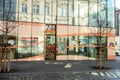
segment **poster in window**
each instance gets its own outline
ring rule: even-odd
[[[66,45],[67,47],[66,42],[58,42],[58,51],[59,55],[61,53],[66,53],[67,49],[66,47]]]

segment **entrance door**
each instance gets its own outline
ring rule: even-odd
[[[55,25],[46,25],[45,32],[45,60],[55,60],[56,58],[56,30]]]

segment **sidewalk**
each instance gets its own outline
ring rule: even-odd
[[[96,61],[89,60],[81,61],[54,61],[50,60],[52,61],[21,61],[11,62],[11,73],[21,73],[25,72],[23,73],[32,72],[66,72],[81,71],[98,71],[100,70],[95,68],[96,66]],[[120,68],[120,62],[114,61],[107,61],[106,64],[106,70],[104,71],[111,70],[119,70]],[[70,64],[70,67],[66,68],[64,67],[68,65]],[[104,70],[103,68],[102,72]]]
[[[107,61],[106,65],[107,69],[105,70],[100,70],[95,68],[96,64],[97,63],[93,60],[89,60],[81,61],[83,60],[78,61],[74,61],[70,60],[66,61],[58,60],[60,61],[56,60],[58,61],[15,61],[11,62],[11,72],[9,73],[0,73],[0,80],[120,80],[120,62],[119,60],[113,61]]]

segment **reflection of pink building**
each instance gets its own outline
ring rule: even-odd
[[[79,48],[82,55],[83,53],[83,56],[78,56],[82,59],[89,59],[87,58],[88,56],[88,48],[90,47],[93,52],[89,52],[92,54],[89,54],[89,58],[94,59],[95,53],[94,54],[95,50],[95,46],[92,44],[96,44],[93,42],[95,41],[90,38],[96,35],[93,34],[96,32],[92,32],[89,30],[93,28],[91,27],[81,27],[77,26],[63,25],[57,25],[57,35],[56,33],[57,42],[63,42],[67,43],[67,37],[69,40],[69,45],[65,47],[69,49],[70,53],[67,54],[70,54],[72,54],[72,55],[71,56],[69,55],[69,60],[70,59],[77,60],[78,55],[77,55],[76,53],[72,59],[72,56],[73,54],[72,53],[73,49],[75,48],[75,52],[77,53],[78,51]],[[30,58],[28,59],[32,59],[31,60],[35,58],[36,57],[31,57],[31,55],[33,55],[37,57],[38,54],[38,56],[42,55],[42,56],[41,59],[37,58],[36,59],[40,60],[43,59],[44,59],[45,54],[44,52],[45,48],[46,41],[44,28],[44,24],[33,23],[31,28],[31,23],[24,23],[23,25],[19,25],[18,33],[17,35],[19,36],[18,45],[19,46],[18,51],[20,55],[21,53],[21,59],[23,56],[23,58],[27,57],[27,55],[25,56],[23,55],[28,53],[28,58],[30,55]],[[107,52],[108,55],[107,56],[108,59],[115,59],[114,48],[115,47],[110,48],[112,47],[109,48],[109,41],[113,41],[114,43],[115,32],[114,28],[108,35],[105,36],[109,36],[108,41],[107,39],[108,43]],[[67,55],[66,55],[67,53],[62,54],[62,56],[59,52],[58,54],[60,55],[56,55],[56,59],[67,59]],[[54,40],[55,36],[49,36],[50,43],[54,42]],[[73,42],[77,44],[73,45],[72,46],[73,37],[73,35],[76,42]],[[37,45],[39,47],[37,51],[33,49]],[[91,43],[89,44],[88,45],[87,40],[88,39],[91,40]],[[78,43],[80,39],[81,43],[81,47]],[[29,54],[31,52],[32,50],[33,54]],[[22,42],[26,41],[26,44]],[[32,44],[31,46],[31,42],[32,40]],[[21,24],[20,22],[19,24]],[[86,40],[86,36],[87,38]],[[85,54],[86,54],[85,56],[84,53]],[[43,55],[44,54],[44,56]]]

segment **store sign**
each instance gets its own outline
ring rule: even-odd
[[[55,30],[46,30],[45,33],[51,33],[55,34]]]
[[[74,39],[72,42],[72,45],[76,45],[76,41]]]
[[[46,25],[45,28],[45,33],[49,33],[52,34],[50,33],[55,34],[55,26],[51,25]]]
[[[14,45],[14,40],[8,40],[8,42],[9,44]]]

